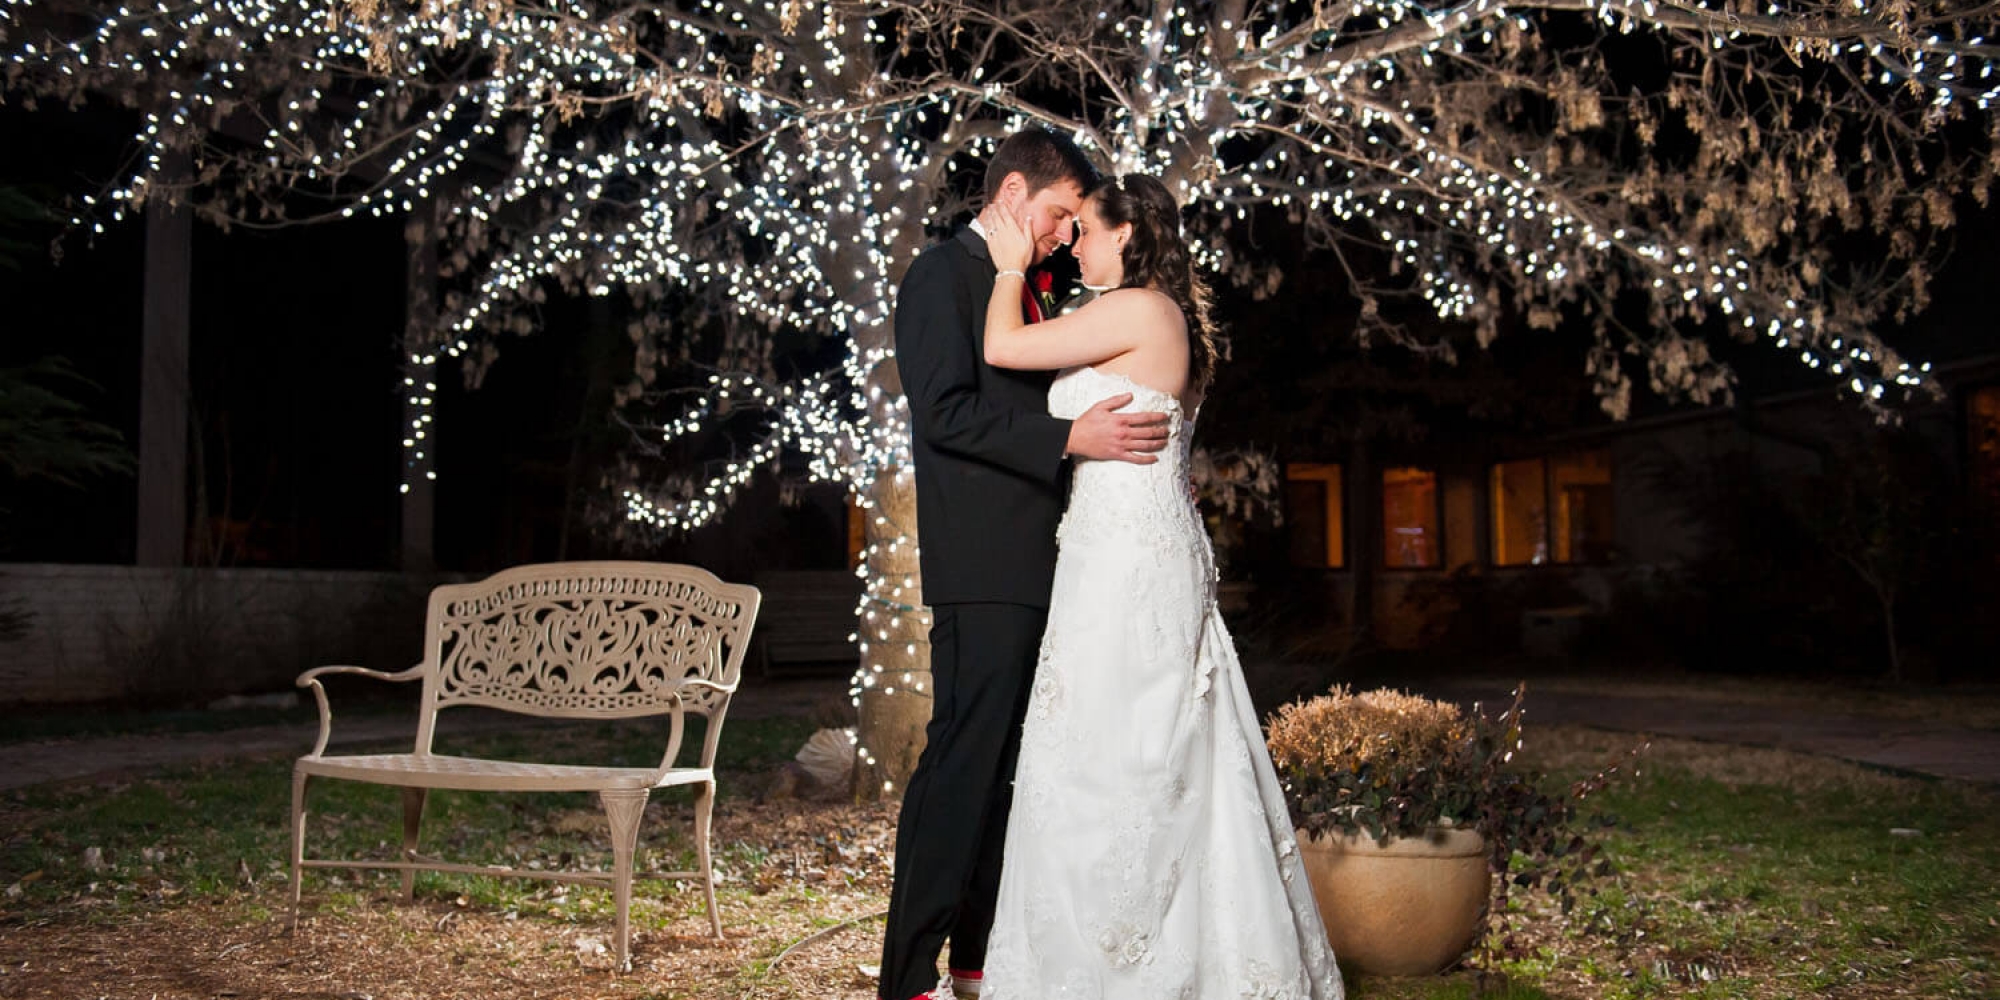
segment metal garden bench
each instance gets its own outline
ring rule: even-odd
[[[291,921],[296,928],[304,868],[400,868],[404,895],[412,895],[416,870],[510,875],[607,886],[616,908],[615,958],[621,968],[630,968],[629,903],[634,877],[698,879],[703,887],[712,932],[723,936],[715,899],[709,837],[716,785],[714,763],[725,713],[735,689],[761,598],[756,587],[725,583],[698,567],[658,563],[605,561],[529,565],[509,569],[477,582],[439,586],[429,599],[423,663],[393,674],[345,665],[303,672],[296,683],[313,691],[321,715],[318,742],[295,766],[291,818]],[[430,789],[596,793],[606,813],[613,851],[612,872],[553,871],[450,863],[417,854],[418,834],[425,799]],[[478,706],[544,718],[602,721],[666,715],[669,724],[658,767],[588,766],[435,754],[432,747],[440,710],[459,706]],[[330,778],[403,788],[404,847],[399,860],[313,860],[304,856],[307,785],[313,778]],[[322,677],[350,673],[387,681],[422,681],[414,748],[408,753],[327,755],[331,716]],[[652,789],[695,785],[694,835],[699,871],[634,873],[640,819]],[[676,766],[687,714],[707,720],[699,759],[693,766]]]

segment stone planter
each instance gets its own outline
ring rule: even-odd
[[[1369,835],[1310,837],[1298,830],[1298,847],[1333,950],[1341,964],[1361,973],[1380,975],[1426,975],[1438,972],[1462,956],[1474,942],[1491,889],[1483,838],[1472,831],[1441,829],[1426,837],[1395,838],[1380,846]]]

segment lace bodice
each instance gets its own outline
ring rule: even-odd
[[[1194,417],[1184,414],[1178,398],[1121,374],[1086,366],[1065,370],[1050,387],[1049,413],[1065,419],[1075,419],[1098,402],[1120,393],[1131,392],[1135,399],[1118,412],[1166,412],[1170,437],[1157,462],[1146,466],[1120,461],[1077,460],[1067,510],[1058,529],[1058,541],[1068,543],[1082,536],[1127,538],[1136,535],[1154,542],[1205,538],[1205,530],[1189,489],[1191,442]]]

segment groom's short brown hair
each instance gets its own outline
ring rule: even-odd
[[[984,178],[984,197],[991,202],[1008,173],[1019,172],[1027,182],[1030,194],[1066,180],[1074,180],[1086,196],[1098,183],[1101,175],[1089,159],[1071,139],[1038,126],[1029,126],[1003,139],[987,166]]]

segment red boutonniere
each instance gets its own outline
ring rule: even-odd
[[[1054,276],[1050,271],[1042,270],[1031,273],[1029,279],[1043,316],[1047,317],[1055,314],[1055,300],[1053,292]]]

